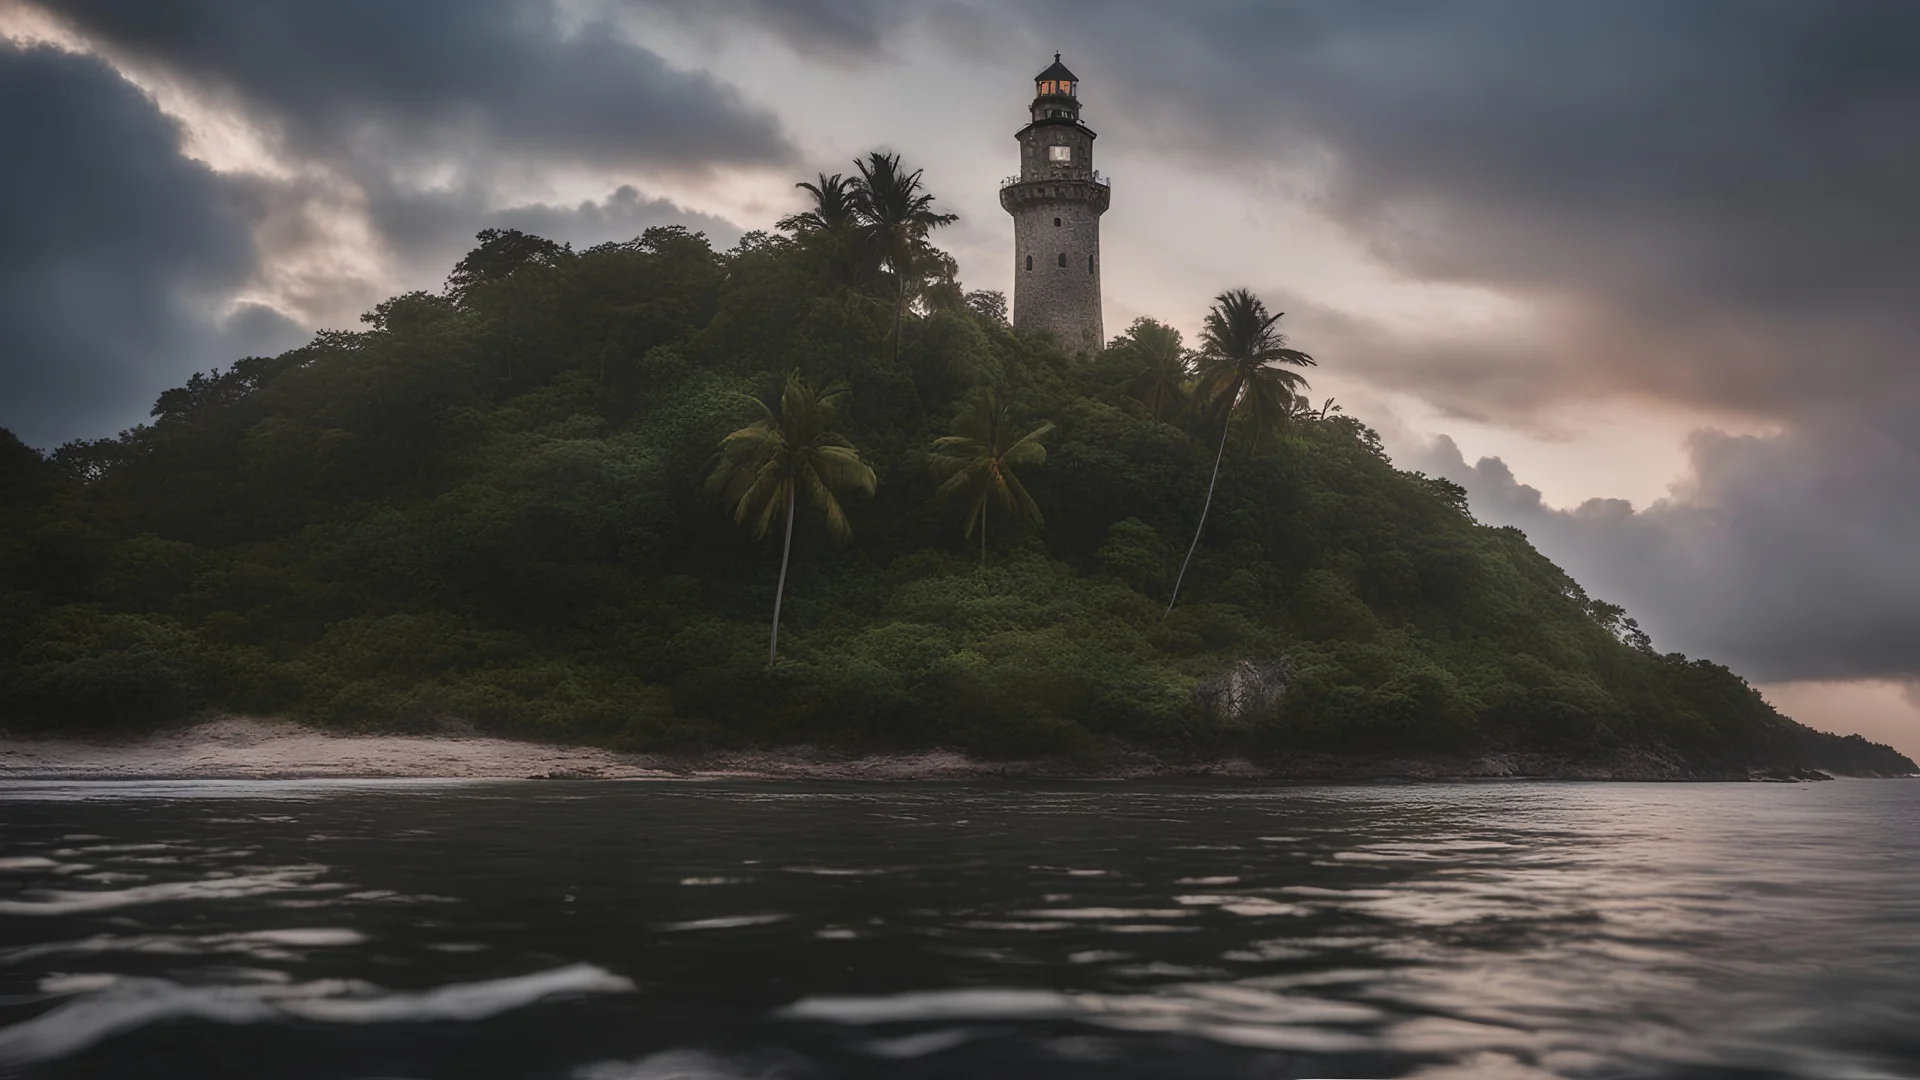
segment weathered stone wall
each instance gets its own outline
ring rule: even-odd
[[[1021,176],[1027,180],[1068,176],[1087,178],[1092,168],[1093,133],[1076,123],[1054,121],[1034,124],[1021,139]],[[1052,161],[1047,149],[1055,145],[1065,145],[1072,149],[1071,161],[1063,163]]]
[[[1034,122],[1016,134],[1022,150],[1019,179],[1002,187],[999,199],[1015,223],[1015,280],[1012,323],[1022,331],[1051,333],[1068,352],[1097,351],[1103,344],[1099,219],[1110,203],[1110,188],[1095,179],[1092,150],[1095,134],[1078,121],[1078,104],[1070,99],[1035,98]],[[1066,160],[1055,160],[1051,148],[1067,147]]]
[[[1015,278],[1013,324],[1021,331],[1051,332],[1069,352],[1098,350],[1104,342],[1102,316],[1099,217],[1106,204],[1104,189],[1096,193],[1085,190],[1097,186],[1086,181],[1055,184],[1019,185],[1034,190],[1011,192],[1003,201],[1015,220]]]

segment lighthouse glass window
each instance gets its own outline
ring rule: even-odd
[[[1048,158],[1050,163],[1059,164],[1070,164],[1072,160],[1072,147],[1067,145],[1051,145],[1048,149]]]

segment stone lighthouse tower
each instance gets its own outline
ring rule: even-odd
[[[1031,122],[1016,134],[1021,154],[1019,174],[1004,181],[1000,193],[1001,206],[1014,218],[1016,258],[1013,323],[1018,330],[1051,332],[1069,352],[1097,350],[1104,344],[1100,278],[1099,221],[1111,201],[1108,181],[1093,170],[1092,149],[1095,133],[1081,123],[1076,76],[1061,63],[1057,52],[1053,64],[1036,77],[1036,96],[1031,105]]]

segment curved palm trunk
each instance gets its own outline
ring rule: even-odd
[[[1218,473],[1230,429],[1232,412],[1231,407],[1223,425],[1223,431],[1199,525],[1177,578],[1167,610],[1169,614],[1176,604],[1181,585],[1204,528],[1214,493]]]
[[[986,566],[987,546],[987,523],[989,508],[983,505],[981,516],[981,569],[983,573]]]
[[[904,274],[896,264],[896,273],[899,283],[899,287],[896,301],[895,316],[893,328],[893,361],[897,364],[899,359],[901,343],[900,333],[904,307],[906,286]]]
[[[790,554],[795,508],[797,485],[790,485],[787,500],[787,508],[782,560],[773,612],[772,629],[769,651],[768,670],[772,670],[776,661],[780,619],[780,613]]]

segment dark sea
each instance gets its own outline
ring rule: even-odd
[[[1920,1078],[1920,781],[1844,781],[1814,784],[904,784],[318,781],[312,782],[0,783],[0,1076],[719,1080],[794,1078],[1700,1078]]]

